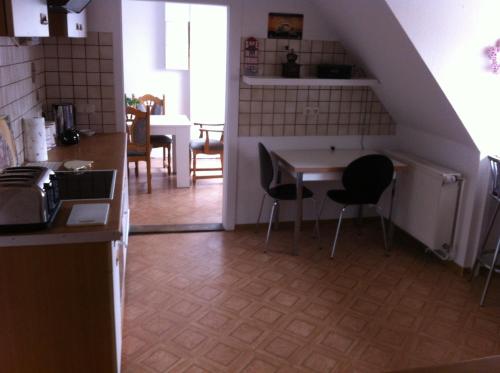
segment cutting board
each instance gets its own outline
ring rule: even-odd
[[[106,225],[107,223],[110,204],[108,203],[97,203],[93,204],[77,204],[73,205],[71,212],[66,225],[69,226],[75,226],[98,225]]]

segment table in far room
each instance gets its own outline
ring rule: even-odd
[[[183,188],[190,187],[189,145],[191,126],[192,125],[186,115],[174,114],[169,114],[165,115],[150,115],[151,135],[174,135],[174,141],[173,153],[174,159],[174,169],[176,172],[177,188]]]
[[[298,243],[300,233],[302,217],[302,199],[303,181],[340,180],[342,173],[349,164],[354,160],[364,155],[381,153],[374,150],[350,149],[338,149],[333,151],[328,149],[313,149],[301,150],[294,149],[290,150],[276,150],[272,152],[277,161],[280,168],[286,171],[294,177],[296,181],[297,198],[296,207],[296,215],[294,225],[294,238],[293,255],[298,255],[299,248]],[[396,160],[392,159],[396,171],[407,166]],[[389,224],[391,227],[391,221],[393,198],[391,198],[391,205],[389,215]],[[393,190],[394,192],[395,183],[393,183]]]

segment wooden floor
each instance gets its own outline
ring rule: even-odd
[[[134,163],[130,163],[129,190],[131,214],[131,224],[136,225],[181,224],[216,223],[222,223],[222,178],[198,180],[195,186],[188,188],[176,188],[176,175],[168,176],[167,170],[162,167],[161,153],[156,152],[152,162],[152,194],[147,194],[146,166],[144,162],[139,163],[139,177],[135,177]],[[200,161],[203,167],[210,167],[211,163],[221,161],[209,159]]]
[[[368,221],[361,232],[349,220],[342,229],[335,259],[329,259],[327,249],[319,250],[316,240],[310,237],[307,226],[303,234],[300,256],[290,256],[292,232],[285,224],[272,234],[269,253],[263,253],[264,226],[256,233],[250,231],[131,236],[127,269],[123,364],[126,372],[374,372],[448,363],[500,353],[500,278],[494,278],[486,307],[481,308],[478,304],[484,277],[477,278],[472,283],[458,275],[412,240],[400,234],[396,236],[394,251],[390,257],[384,256],[380,226]],[[322,223],[323,246],[327,246],[334,226]]]

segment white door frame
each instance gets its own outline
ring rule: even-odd
[[[242,32],[241,28],[242,0],[149,0],[155,1],[194,4],[217,5],[226,6],[228,19],[227,28],[227,55],[226,78],[226,117],[224,133],[224,167],[223,190],[222,223],[225,230],[233,230],[236,222],[237,182],[238,131],[240,64],[240,41]]]

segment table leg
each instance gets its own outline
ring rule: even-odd
[[[302,202],[303,180],[303,175],[300,171],[296,175],[296,214],[294,228],[294,243],[293,248],[292,255],[299,255],[299,240],[301,227],[302,217],[302,208],[303,204]]]
[[[394,232],[394,225],[392,219],[394,201],[395,197],[396,185],[397,178],[394,178],[392,183],[391,196],[389,213],[388,218],[388,246],[389,250],[392,245]]]
[[[172,173],[175,174],[177,173],[177,158],[176,154],[177,144],[177,136],[173,135],[172,138],[173,139],[172,146]]]
[[[181,130],[176,132],[175,139],[175,162],[177,174],[176,176],[177,180],[177,187],[179,188],[190,187],[189,156],[189,145],[190,131],[189,127],[186,127],[186,130]]]

